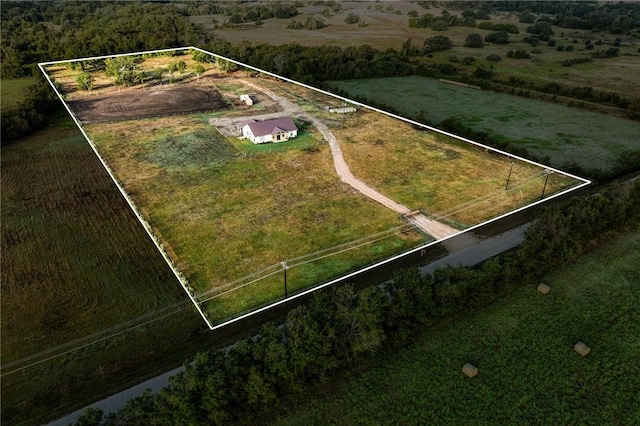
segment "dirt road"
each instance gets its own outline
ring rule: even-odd
[[[242,80],[242,83],[270,97],[281,105],[284,110],[278,113],[266,114],[262,116],[252,116],[246,118],[259,118],[263,119],[280,117],[284,115],[289,115],[310,122],[320,131],[330,147],[336,171],[342,181],[369,198],[402,215],[406,215],[409,222],[428,234],[439,240],[455,234],[460,231],[445,224],[429,219],[421,213],[411,215],[411,210],[405,206],[385,196],[355,177],[351,172],[343,156],[339,143],[326,124],[314,117],[301,111],[297,106],[288,100],[250,81]],[[210,124],[218,125],[215,123],[230,125],[231,122],[221,121],[231,119],[211,119]],[[232,122],[241,121],[243,118],[235,117]]]

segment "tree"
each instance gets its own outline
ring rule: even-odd
[[[509,34],[505,31],[503,30],[491,33],[486,36],[485,37],[484,41],[496,44],[508,44],[509,42]]]
[[[93,89],[93,84],[95,80],[92,75],[87,72],[83,72],[77,76],[76,80],[78,89],[83,90],[88,90],[91,94],[91,90]]]
[[[134,58],[130,56],[122,56],[118,57],[105,59],[105,75],[114,78],[115,84],[129,86],[127,85],[135,84],[140,81],[140,74],[136,73],[137,65]]]
[[[477,33],[471,33],[466,37],[465,41],[465,45],[466,47],[475,48],[479,48],[483,47],[483,39],[481,35]]]
[[[355,24],[359,22],[360,20],[360,16],[350,12],[344,20],[345,23],[350,24]]]
[[[199,77],[204,73],[205,69],[203,65],[201,64],[196,64],[194,67],[194,73],[195,73],[197,77]]]
[[[273,62],[276,72],[280,75],[282,75],[284,68],[286,64],[286,56],[283,54],[279,54],[273,57]]]
[[[526,31],[531,34],[536,34],[544,36],[552,36],[556,33],[552,30],[552,26],[550,22],[546,21],[539,21],[533,25],[528,27]]]
[[[216,61],[217,67],[218,65],[219,70],[229,72],[234,71],[239,68],[238,67],[236,63],[226,60],[219,58]]]
[[[424,42],[424,50],[427,54],[440,51],[448,50],[453,47],[453,42],[447,37],[442,35],[438,35],[433,37],[427,38]]]

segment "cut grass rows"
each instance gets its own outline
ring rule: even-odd
[[[536,424],[542,422],[546,424],[638,424],[640,400],[637,390],[637,361],[640,356],[640,315],[637,307],[640,303],[640,230],[636,229],[616,238],[570,267],[555,272],[544,279],[552,287],[548,296],[537,293],[534,285],[519,289],[480,312],[471,312],[461,317],[445,321],[425,331],[410,346],[383,356],[361,374],[336,379],[324,388],[320,397],[311,396],[288,402],[288,406],[302,404],[278,420],[279,425],[324,424],[329,417],[333,424],[376,424],[383,417],[388,424]],[[471,380],[461,373],[462,366],[468,361],[479,367],[479,375]],[[585,359],[573,351],[573,344],[584,341],[593,350]]]
[[[104,338],[124,329],[118,325],[185,300],[184,292],[78,130],[67,118],[64,122],[2,148],[2,266],[0,270],[2,323],[2,424],[40,424],[101,398],[109,392],[129,386],[142,377],[179,365],[203,338],[189,338],[203,324],[189,303],[175,309],[176,313],[162,320],[6,376],[11,371],[79,347],[98,338],[84,339],[96,332]]]

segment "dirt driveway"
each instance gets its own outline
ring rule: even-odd
[[[400,214],[405,216],[410,223],[438,240],[454,235],[460,231],[447,225],[428,218],[421,213],[413,214],[410,209],[385,196],[355,177],[351,172],[344,158],[338,141],[326,124],[315,117],[303,112],[294,104],[288,100],[250,81],[240,80],[245,85],[263,93],[279,103],[284,108],[282,112],[260,115],[222,119],[211,119],[210,124],[219,125],[229,128],[235,128],[236,122],[251,118],[265,119],[289,116],[299,118],[312,123],[320,131],[330,147],[336,171],[342,181],[369,198]],[[237,131],[232,134],[237,136]]]

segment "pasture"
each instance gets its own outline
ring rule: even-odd
[[[325,111],[325,107],[342,103],[317,91],[271,79],[253,78],[247,83],[243,70],[227,74],[211,69],[202,79],[188,78],[163,90],[156,100],[180,107],[180,99],[166,94],[214,84],[220,105],[230,106],[208,113],[180,115],[135,119],[122,102],[116,110],[121,117],[116,122],[87,121],[84,128],[154,231],[173,262],[193,288],[193,295],[215,323],[401,252],[431,239],[410,228],[398,214],[363,196],[337,178],[330,150],[319,130],[308,124],[311,116],[331,127],[355,176],[413,210],[422,209],[426,214],[468,227],[528,204],[579,182],[554,173],[548,178],[540,167],[508,159],[462,143],[419,130],[403,122],[364,109],[354,114],[337,115]],[[284,108],[298,120],[302,136],[284,143],[252,146],[234,136],[222,136],[207,118],[235,121],[251,115],[253,110],[238,104],[233,99],[249,88],[263,106]],[[109,105],[124,95],[107,84],[88,95],[65,83],[73,107],[95,103]],[[53,65],[48,68],[58,81],[74,81],[68,69]],[[123,91],[130,97],[149,97],[149,88],[132,86]],[[172,58],[156,56],[154,65],[160,67]],[[284,286],[284,262],[288,262],[288,283]],[[510,179],[511,186],[505,191],[505,180]],[[97,70],[96,81],[105,80]],[[381,143],[375,135],[386,134]],[[144,58],[138,65],[146,69]]]
[[[418,76],[403,77],[330,82],[331,86],[344,90],[351,96],[362,96],[375,102],[386,104],[407,116],[415,116],[422,111],[428,124],[434,125],[449,117],[455,117],[473,130],[486,132],[497,139],[506,140],[525,147],[538,157],[548,157],[551,165],[558,167],[573,163],[589,168],[609,169],[620,156],[637,149],[637,136],[640,132],[640,123],[583,110],[516,96],[461,87]]]
[[[25,90],[34,83],[36,82],[35,78],[19,78],[21,79],[2,80],[0,83],[0,111],[7,111],[17,106],[18,104],[24,97]]]
[[[271,423],[281,425],[324,424],[329,417],[333,424],[378,424],[383,417],[388,424],[561,424],[574,421],[581,424],[636,424],[640,421],[636,374],[640,334],[638,267],[640,263],[640,229],[618,236],[571,266],[554,272],[543,280],[552,287],[548,295],[539,294],[533,285],[518,289],[488,307],[443,321],[427,329],[407,347],[381,355],[358,374],[336,377],[313,391],[285,402],[287,412]],[[471,380],[460,371],[467,361],[479,367],[479,374]],[[591,353],[584,358],[572,349],[579,340],[591,347]]]
[[[2,424],[39,424],[101,397],[106,393],[130,385],[137,378],[179,365],[202,339],[188,339],[201,325],[201,320],[184,295],[183,290],[129,208],[89,146],[70,119],[64,118],[53,126],[2,148],[2,251],[2,266],[0,270],[2,323]]]

